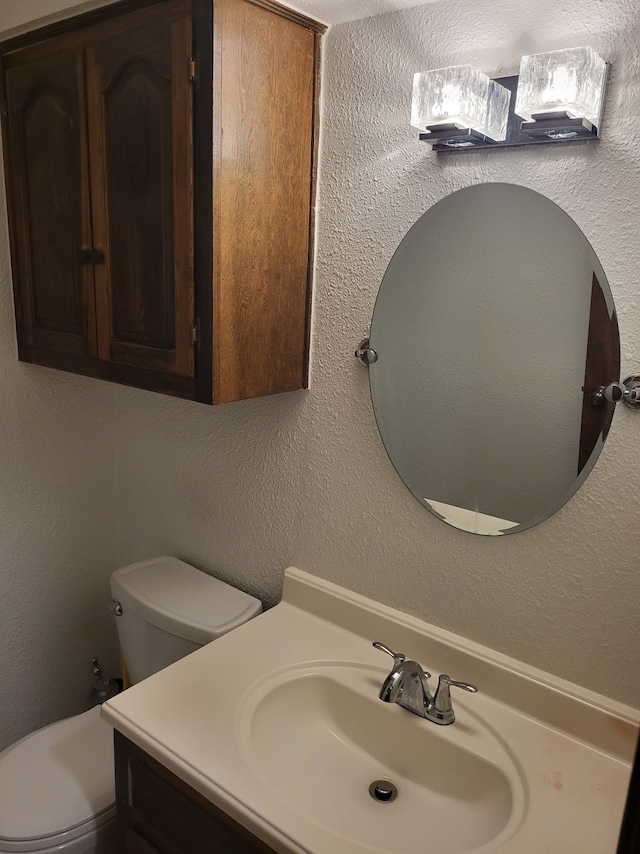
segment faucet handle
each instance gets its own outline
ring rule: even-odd
[[[469,683],[451,680],[449,676],[443,673],[439,678],[439,684],[442,683],[447,685],[450,687],[457,687],[462,689],[468,692],[474,693],[478,692],[478,688],[472,684]]]
[[[442,724],[448,724],[453,723],[455,717],[451,702],[450,691],[450,687],[456,687],[475,694],[478,690],[477,687],[469,683],[452,680],[447,674],[441,674],[438,682],[438,686],[433,699],[433,717],[431,718],[434,722]]]
[[[400,663],[404,662],[406,657],[403,653],[397,653],[393,651],[388,647],[380,642],[376,641],[371,645],[375,648],[389,655],[393,658],[396,663]]]
[[[396,653],[384,644],[377,641],[372,644],[374,648],[384,652],[392,657],[396,666],[405,662],[406,658],[403,653]],[[416,667],[423,675],[427,679],[431,677],[431,673],[425,670],[416,662],[410,662],[416,665]]]

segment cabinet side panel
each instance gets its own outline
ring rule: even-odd
[[[216,59],[214,125],[215,146],[214,187],[214,399],[217,403],[298,389],[306,386],[307,319],[314,106],[315,38],[313,31],[271,10],[243,0],[217,0],[214,21]]]

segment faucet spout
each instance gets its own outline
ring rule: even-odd
[[[425,671],[417,661],[411,660],[406,660],[402,653],[395,653],[383,644],[379,642],[374,642],[373,646],[393,657],[395,665],[385,679],[379,693],[379,698],[385,702],[392,703],[397,703],[413,713],[426,717],[427,713],[433,702],[433,698],[429,690],[427,679],[432,675]]]
[[[433,702],[433,699],[429,690],[428,681],[430,674],[424,671],[417,661],[407,660],[389,674],[383,684],[379,694],[380,699],[386,702],[395,702],[410,711],[422,717],[427,717],[427,713]]]
[[[379,694],[379,698],[385,702],[390,703],[394,703],[398,701],[403,687],[402,673],[397,669],[395,669],[388,674],[381,687]]]

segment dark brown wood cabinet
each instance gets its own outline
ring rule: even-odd
[[[3,71],[3,127],[19,359],[210,403],[225,402],[307,387],[315,161],[316,157],[319,38],[324,28],[267,0],[192,0],[125,0],[0,45]]]
[[[640,736],[637,743],[633,767],[623,815],[620,834],[616,854],[636,854],[640,849]]]
[[[117,831],[116,847],[119,854],[225,854],[273,854],[273,850],[254,836],[142,750],[116,731],[115,746]]]

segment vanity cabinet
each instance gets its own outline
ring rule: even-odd
[[[115,731],[116,804],[117,816],[117,831],[116,850],[121,854],[267,854],[274,851],[256,838],[120,733]]]
[[[3,135],[19,359],[205,402],[218,403],[302,388],[307,386],[319,39],[324,27],[266,0],[128,0],[121,1],[2,44]]]

